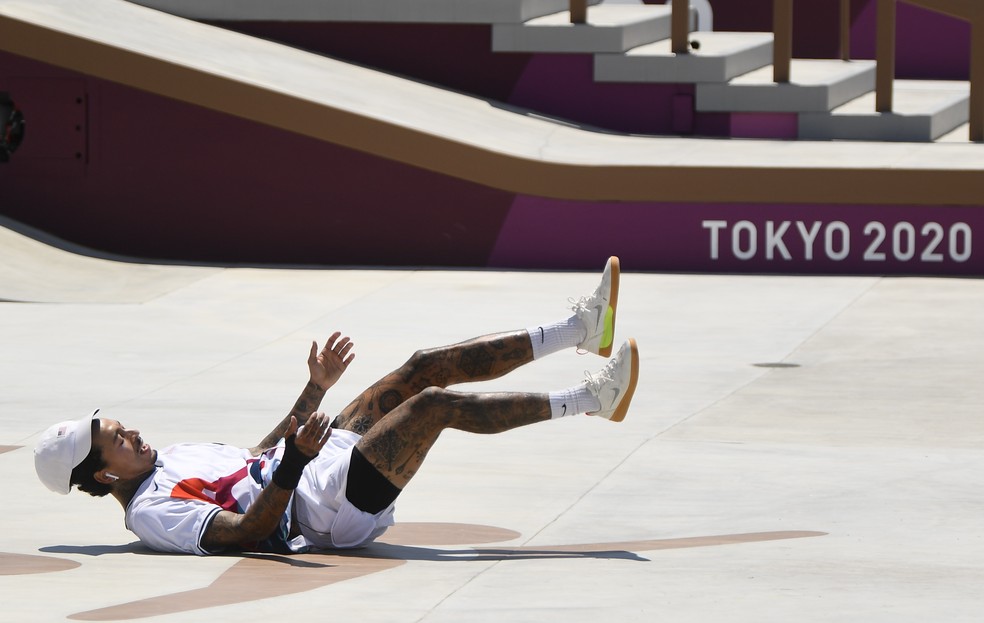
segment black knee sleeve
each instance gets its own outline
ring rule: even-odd
[[[376,469],[362,454],[357,448],[353,446],[345,493],[347,499],[358,509],[368,513],[375,514],[389,507],[396,499],[401,491]]]

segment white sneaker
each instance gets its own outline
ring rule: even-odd
[[[614,358],[597,374],[588,374],[585,382],[589,391],[599,400],[601,407],[598,411],[587,414],[601,417],[620,423],[625,417],[638,380],[639,357],[636,341],[631,338],[622,345]]]
[[[608,259],[600,284],[590,297],[582,297],[576,301],[571,300],[574,312],[587,330],[587,337],[576,346],[582,350],[595,353],[605,357],[611,356],[614,335],[619,281],[619,259],[613,256]]]

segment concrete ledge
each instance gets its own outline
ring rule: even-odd
[[[692,33],[691,40],[699,42],[699,48],[693,49],[687,54],[674,54],[669,39],[634,48],[622,54],[598,54],[595,58],[595,79],[604,82],[689,83],[714,82],[725,82],[735,77],[769,64],[772,59],[772,33],[716,32]]]
[[[671,20],[671,8],[658,5],[601,5],[588,11],[586,24],[570,24],[568,10],[550,15],[536,18],[521,24],[499,24],[493,28],[493,50],[499,52],[552,52],[569,53],[620,52],[670,36]]]
[[[875,65],[873,61],[856,61],[793,59],[791,67],[791,82],[781,84],[773,82],[773,67],[770,65],[736,78],[725,84],[701,84],[696,87],[696,110],[708,112],[822,112],[828,111],[873,89],[875,82]]]
[[[932,141],[952,131],[969,120],[969,84],[965,82],[900,80],[895,82],[893,111],[889,113],[875,112],[875,93],[869,93],[837,108],[829,113],[805,113],[800,115],[799,126],[800,138],[825,140],[830,139],[878,140],[885,141]]]
[[[273,2],[266,0],[128,0],[134,3],[184,17],[207,20],[237,20],[248,21],[269,20],[292,21],[332,21],[430,23],[519,23],[540,16],[568,10],[569,0],[420,0],[280,0]],[[596,4],[602,0],[589,0],[589,4]]]

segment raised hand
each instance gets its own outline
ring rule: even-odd
[[[288,430],[288,437],[292,434],[297,434],[293,441],[296,447],[305,457],[312,458],[318,454],[331,435],[330,420],[322,411],[311,414],[303,427],[298,428],[296,418],[292,418],[291,424]]]
[[[319,353],[317,342],[312,342],[308,363],[310,374],[310,380],[323,390],[327,390],[337,382],[355,356],[351,351],[354,345],[348,337],[340,337],[341,333],[336,331],[327,340],[324,347]]]

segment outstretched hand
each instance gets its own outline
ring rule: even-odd
[[[328,389],[337,382],[355,356],[351,351],[354,345],[348,337],[341,337],[341,332],[335,332],[327,340],[324,347],[319,353],[317,342],[312,342],[308,363],[310,374],[310,380],[324,390]]]
[[[285,437],[289,438],[295,434],[293,442],[297,449],[308,459],[317,456],[321,449],[327,442],[331,434],[330,418],[321,412],[312,413],[303,427],[298,427],[297,419],[292,416]]]

